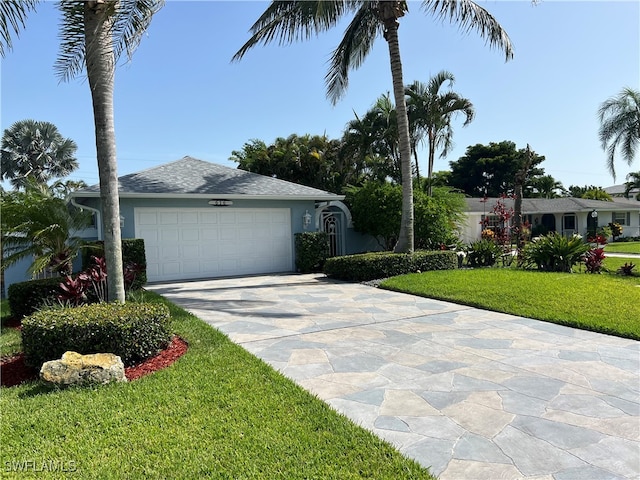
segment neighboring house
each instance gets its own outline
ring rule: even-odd
[[[599,226],[605,226],[611,222],[619,223],[623,228],[622,236],[640,236],[640,202],[617,197],[613,202],[567,197],[550,199],[528,198],[522,199],[522,208],[523,220],[529,223],[534,234],[538,231],[555,231],[564,235],[580,234],[585,237]],[[466,224],[461,234],[461,240],[466,243],[480,239],[483,222],[486,218],[489,228],[496,225],[498,217],[491,212],[498,199],[494,198],[466,198],[468,219]],[[506,208],[514,208],[514,199],[504,199]]]
[[[376,241],[354,231],[349,211],[342,202],[343,196],[281,180],[188,157],[183,159],[118,178],[122,238],[144,238],[148,280],[152,282],[295,271],[295,233],[307,231],[326,231],[329,235],[332,254],[337,255],[378,249]],[[99,185],[71,193],[71,204],[94,212],[95,226],[82,234],[83,238],[102,239],[102,216]],[[12,274],[10,282],[27,280],[23,269],[21,279]]]
[[[610,195],[615,198],[626,198],[625,195],[626,184],[622,184],[618,185],[614,185],[609,187],[604,188],[603,190]],[[640,188],[633,188],[629,191],[628,198],[633,199],[637,198],[640,201],[640,197],[637,196],[640,195]]]

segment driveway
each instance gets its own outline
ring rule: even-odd
[[[442,479],[534,479],[539,480],[640,479],[640,342],[589,332],[524,318],[328,279],[322,275],[274,275],[150,285],[150,289],[187,309],[363,427],[369,429],[427,467]]]

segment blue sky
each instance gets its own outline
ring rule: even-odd
[[[351,73],[349,90],[335,107],[326,99],[324,79],[330,54],[340,40],[345,24],[312,40],[282,47],[274,45],[252,49],[240,63],[230,63],[231,57],[248,38],[248,29],[267,6],[266,2],[171,1],[159,12],[130,63],[123,59],[116,75],[115,112],[119,176],[188,156],[235,167],[227,158],[254,137],[268,142],[293,134],[325,134],[339,139],[347,122],[366,111],[380,95],[392,90],[387,44],[381,37],[361,68]],[[464,129],[460,118],[454,125],[455,147],[446,159],[436,161],[435,170],[449,169],[448,162],[461,157],[469,145],[510,140],[523,149],[528,142],[535,152],[547,158],[540,166],[565,185],[610,185],[623,182],[627,172],[640,170],[640,158],[630,168],[620,159],[616,164],[617,182],[609,175],[598,137],[597,106],[625,86],[640,89],[640,1],[543,1],[536,6],[524,1],[479,1],[505,27],[515,47],[515,59],[505,63],[503,53],[489,49],[475,32],[462,35],[454,25],[438,22],[421,11],[419,2],[410,2],[410,13],[401,20],[399,33],[405,83],[429,80],[430,76],[446,68],[456,76],[455,90],[473,102],[477,118]],[[53,65],[57,56],[59,14],[53,3],[44,3],[28,20],[26,29],[2,62],[0,125],[3,130],[16,121],[28,118],[53,122],[64,136],[76,140],[80,167],[71,177],[92,184],[98,182],[90,91],[84,76],[63,84],[54,75]]]

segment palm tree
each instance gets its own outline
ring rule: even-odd
[[[113,108],[113,98],[115,66],[122,53],[132,56],[148,27],[154,14],[164,5],[164,0],[93,0],[85,1],[75,0],[57,3],[62,15],[60,31],[60,52],[55,66],[56,72],[61,80],[66,81],[76,76],[86,69],[93,104],[97,157],[103,215],[105,258],[109,273],[108,278],[109,301],[125,302],[122,258],[116,148]],[[17,33],[27,11],[18,7],[20,2],[8,2],[9,8],[0,8],[0,27],[9,23]],[[2,41],[8,46],[7,37],[3,36]]]
[[[441,94],[440,89],[447,81],[450,88],[455,81],[454,75],[447,71],[442,71],[430,79],[428,84],[416,81],[406,88],[406,93],[408,97],[407,106],[410,124],[415,126],[411,129],[415,132],[412,139],[412,147],[417,167],[418,163],[417,152],[417,144],[425,136],[428,146],[428,183],[427,192],[430,197],[432,189],[431,182],[436,149],[442,149],[440,157],[445,158],[452,146],[453,131],[451,121],[456,114],[461,113],[465,116],[463,127],[469,124],[473,120],[475,112],[472,103],[467,99],[454,92],[450,91]]]
[[[372,48],[376,38],[381,35],[387,41],[393,82],[393,91],[396,108],[400,155],[402,168],[402,185],[403,195],[401,228],[394,252],[412,252],[414,248],[413,199],[411,152],[402,68],[398,37],[399,19],[408,12],[408,1],[356,0],[321,1],[296,0],[292,1],[274,0],[250,29],[252,36],[234,56],[234,60],[239,60],[256,44],[266,44],[276,39],[281,43],[289,43],[301,39],[306,39],[334,27],[345,15],[354,14],[345,32],[343,39],[333,53],[326,79],[328,97],[335,104],[346,91],[349,71],[360,66]],[[423,0],[422,7],[425,12],[458,24],[464,30],[476,30],[493,46],[503,49],[508,60],[513,56],[511,43],[506,33],[495,19],[484,9],[471,0]]]
[[[632,172],[628,174],[626,178],[627,182],[625,182],[625,190],[624,194],[626,198],[629,198],[629,195],[632,190],[637,189],[639,190],[635,198],[640,201],[640,171],[638,172]]]
[[[531,179],[530,185],[535,191],[532,196],[539,198],[544,198],[548,199],[553,198],[557,198],[561,195],[557,192],[563,192],[564,190],[562,183],[558,181],[551,175],[544,175]]]
[[[81,247],[83,240],[73,234],[87,227],[91,220],[91,215],[67,204],[64,198],[57,196],[52,188],[31,180],[25,186],[25,191],[3,192],[0,201],[2,212],[2,227],[3,269],[25,258],[35,258],[28,271],[35,275],[49,268],[62,275],[70,275],[72,271],[72,262]]]
[[[25,21],[27,16],[30,11],[35,11],[35,7],[39,0],[5,0],[0,2],[0,57],[4,58],[5,54],[5,48],[10,51],[12,47],[12,33],[18,36],[20,31],[25,25]]]
[[[598,115],[601,125],[599,131],[599,137],[603,148],[607,153],[607,167],[615,180],[614,158],[617,148],[628,165],[632,165],[640,140],[640,91],[626,87],[615,97],[610,98],[601,104],[598,111]]]
[[[55,125],[49,122],[29,120],[15,122],[10,128],[5,130],[2,139],[0,179],[9,180],[14,188],[24,188],[29,177],[40,183],[46,183],[53,178],[66,176],[78,167],[78,163],[75,157],[77,146],[73,140],[63,138]]]

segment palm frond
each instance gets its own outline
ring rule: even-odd
[[[259,44],[265,45],[275,40],[281,45],[289,44],[299,40],[306,40],[335,26],[343,14],[354,9],[357,2],[345,0],[336,1],[316,0],[311,1],[305,0],[288,1],[282,0],[276,0],[271,3],[249,30],[252,36],[236,53],[232,58],[232,61],[238,61],[253,47]]]
[[[159,11],[164,5],[164,0],[119,0],[107,2],[103,11],[103,15],[113,17],[110,34],[113,43],[114,59],[116,62],[125,51],[130,60],[151,23],[153,15]],[[57,4],[62,13],[62,19],[60,29],[60,48],[58,58],[54,66],[57,76],[64,82],[76,76],[85,69],[86,39],[84,11],[87,2],[79,0],[62,0]]]
[[[131,59],[135,51],[139,45],[151,22],[153,17],[165,4],[165,0],[120,0],[117,4],[112,34],[115,48],[114,52],[116,61],[119,59],[121,54],[126,51],[128,59]]]
[[[513,45],[507,33],[490,13],[481,6],[470,0],[423,0],[422,7],[425,12],[433,14],[437,18],[443,20],[449,20],[450,22],[458,25],[461,31],[468,33],[476,30],[491,48],[497,48],[501,50],[505,53],[505,60],[510,60],[513,56]]]
[[[60,43],[58,56],[54,65],[54,70],[57,77],[62,81],[67,81],[75,77],[84,69],[85,49],[84,8],[85,1],[59,1],[57,5],[62,15],[60,26],[59,35]]]
[[[348,86],[348,77],[349,71],[359,68],[373,46],[375,40],[383,30],[383,26],[378,17],[375,2],[364,2],[358,10],[346,30],[340,43],[332,53],[328,72],[325,78],[327,89],[327,96],[334,105],[343,96]]]
[[[13,45],[12,38],[12,32],[17,38],[20,32],[25,26],[25,21],[30,11],[35,11],[38,0],[4,0],[0,2],[0,57],[4,58],[6,51],[11,50]]]

